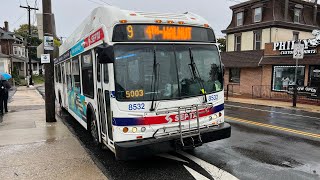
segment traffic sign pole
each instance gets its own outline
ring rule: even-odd
[[[295,78],[294,82],[295,82],[294,86],[293,101],[293,107],[296,107],[297,99],[297,78],[298,64],[298,60],[296,57],[296,61],[295,74]]]
[[[301,43],[297,44],[294,44],[293,53],[293,57],[296,61],[295,74],[293,96],[293,107],[296,107],[297,99],[297,81],[298,65],[298,61],[299,59],[303,59],[304,55],[304,44],[300,44]]]

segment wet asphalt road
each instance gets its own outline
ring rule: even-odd
[[[320,179],[320,138],[316,138],[283,131],[280,129],[276,129],[258,126],[225,118],[232,126],[232,137],[228,139],[218,141],[205,144],[187,153],[194,156],[197,159],[201,159],[231,174],[240,179],[250,179],[254,180],[259,179],[286,179],[291,180]],[[138,161],[124,162],[115,160],[113,153],[107,149],[103,150],[93,146],[89,135],[69,114],[64,111],[57,110],[57,117],[61,119],[76,136],[98,166],[109,179],[191,179],[202,178],[215,179],[210,167],[197,164],[189,158],[178,152],[169,153],[165,155],[167,158],[156,156],[151,158]],[[255,122],[259,122],[265,124],[270,124],[276,127],[283,127],[310,133],[320,134],[320,114],[286,109],[226,102],[225,109],[225,114],[229,117],[233,117]],[[193,171],[198,172],[201,176],[195,176],[189,173]],[[171,156],[177,160],[167,159]]]

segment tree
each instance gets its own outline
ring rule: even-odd
[[[218,38],[217,41],[218,44],[219,42],[219,49],[222,51],[220,52],[225,52],[226,50],[226,39],[224,38]]]
[[[38,33],[37,27],[32,25],[31,26],[31,34],[30,41],[27,41],[31,43],[29,45],[33,47],[30,49],[29,56],[30,56],[32,60],[33,58],[34,60],[38,59],[37,56],[37,51],[36,47],[40,45],[42,41],[37,37]],[[15,29],[15,33],[21,36],[26,40],[28,40],[29,36],[29,25],[27,24],[22,24],[16,31]]]

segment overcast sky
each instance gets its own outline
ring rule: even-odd
[[[228,7],[244,0],[52,0],[52,10],[55,15],[57,35],[59,36],[68,37],[76,28],[90,13],[94,8],[108,3],[123,9],[142,11],[161,12],[170,12],[177,13],[192,12],[202,16],[209,21],[215,31],[216,35],[219,37],[223,36],[221,30],[226,28],[229,24],[231,19],[231,11]],[[12,31],[18,28],[20,24],[28,23],[27,16],[27,10],[18,7],[21,5],[26,7],[27,3],[32,7],[40,7],[38,13],[42,12],[41,7],[42,7],[41,0],[1,0],[0,13],[0,26],[3,27],[3,22],[8,20],[10,30]],[[31,16],[31,23],[36,24],[35,20],[34,10]]]

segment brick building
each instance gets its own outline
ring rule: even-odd
[[[315,30],[320,28],[320,14],[318,11],[320,7],[315,1],[291,0],[251,0],[230,7],[233,12],[233,16],[230,25],[222,32],[226,34],[226,50],[228,51],[221,54],[223,62],[226,68],[225,79],[225,85],[232,84],[236,93],[251,95],[256,91],[265,91],[265,94],[273,94],[286,93],[288,86],[294,84],[295,62],[292,58],[293,46],[294,42],[302,42],[305,46],[305,58],[299,62],[297,84],[301,86],[318,86],[320,90],[320,53],[317,47],[320,41],[320,31]]]

